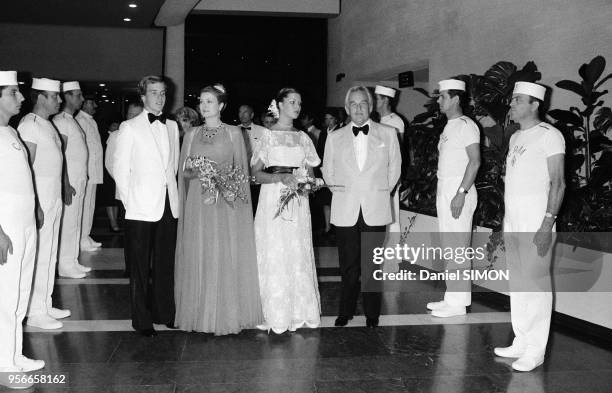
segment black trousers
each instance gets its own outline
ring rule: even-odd
[[[370,226],[366,224],[360,211],[356,225],[348,227],[335,226],[341,276],[341,296],[339,308],[339,316],[352,317],[355,313],[357,300],[361,289],[361,255],[364,248],[381,247],[384,243],[386,233],[386,226]],[[381,292],[363,292],[363,305],[366,318],[378,318],[380,314],[381,302]],[[367,236],[367,244],[362,244],[362,234],[369,233]],[[367,254],[372,255],[371,251]]]
[[[174,288],[174,273],[177,221],[172,215],[167,194],[163,216],[156,222],[132,220],[126,220],[125,231],[125,258],[130,262],[130,290],[132,326],[137,330],[152,329],[153,323],[168,324],[173,324],[175,313]]]

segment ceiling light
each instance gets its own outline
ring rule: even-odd
[[[100,97],[105,98],[108,96],[104,94]]]
[[[127,6],[129,6],[129,8],[137,8],[137,4],[133,3],[131,3]]]
[[[105,83],[100,83],[99,85],[100,87],[104,87],[105,85]]]
[[[123,21],[128,22],[132,21],[131,20],[131,18],[124,18]]]

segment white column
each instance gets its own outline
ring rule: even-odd
[[[185,23],[178,25],[166,27],[165,50],[165,57],[164,64],[165,76],[171,80],[173,84],[173,90],[171,100],[171,106],[166,107],[168,111],[172,112],[184,105],[185,63]]]

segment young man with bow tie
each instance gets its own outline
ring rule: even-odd
[[[386,225],[392,222],[390,194],[400,177],[401,155],[395,129],[372,121],[370,117],[373,107],[372,96],[365,86],[356,86],[348,90],[345,100],[345,108],[352,121],[346,126],[330,134],[326,143],[322,171],[326,183],[337,186],[332,189],[331,221],[336,227],[342,285],[339,315],[335,322],[335,326],[345,326],[354,315],[358,296],[361,290],[361,241],[367,239],[368,246],[382,246],[385,238]],[[363,305],[367,327],[376,328],[379,323],[381,296],[380,292],[363,292]],[[370,279],[364,276],[364,280]]]
[[[178,210],[178,193],[176,180],[179,151],[179,132],[177,123],[166,118],[163,111],[166,100],[166,84],[162,78],[155,76],[146,76],[139,82],[138,87],[144,106],[142,113],[135,117],[122,123],[118,132],[113,160],[113,173],[121,200],[125,206],[126,232],[125,257],[131,268],[130,285],[132,327],[141,334],[149,337],[157,335],[152,323],[164,324],[173,328],[175,314],[174,291],[174,259]],[[149,277],[152,273],[152,286],[149,292]]]

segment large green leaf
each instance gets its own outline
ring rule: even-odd
[[[593,124],[595,128],[599,130],[603,133],[607,132],[612,126],[612,109],[609,107],[603,107],[598,110],[594,118]]]
[[[611,78],[612,78],[612,73],[610,74],[609,74],[597,83],[597,85],[595,85],[594,89],[596,89],[603,85],[605,82]]]
[[[582,97],[586,97],[586,94],[582,85],[574,81],[568,80],[564,80],[557,82],[555,85],[560,88],[571,91],[577,94]]]
[[[564,110],[554,109],[556,110],[550,110],[547,114],[556,120],[566,124],[577,126],[583,126],[583,121],[581,117],[577,115],[570,111]]]
[[[595,56],[587,66],[585,72],[584,78],[584,82],[592,89],[595,84],[602,74],[604,70],[606,65],[606,59],[602,56]]]

